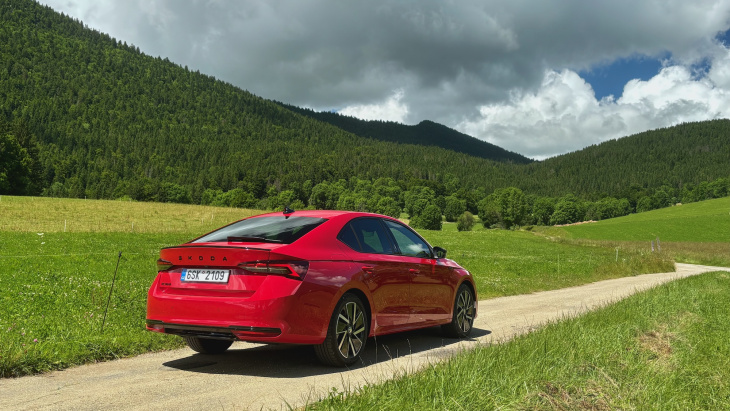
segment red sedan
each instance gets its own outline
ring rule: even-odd
[[[283,213],[271,213],[240,220],[180,246],[162,249],[158,263],[159,272],[148,293],[146,328],[151,331],[180,335],[194,351],[211,354],[222,353],[236,340],[270,343],[313,344],[318,358],[326,364],[341,366],[353,364],[362,352],[368,337],[439,325],[447,335],[460,338],[469,336],[476,313],[476,288],[471,274],[453,261],[445,258],[446,251],[438,247],[433,248],[410,227],[390,217],[368,213],[337,211],[287,211]]]

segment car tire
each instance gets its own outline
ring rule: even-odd
[[[452,321],[442,326],[442,330],[446,336],[456,338],[464,338],[469,335],[473,327],[473,323],[476,311],[474,294],[471,288],[467,284],[462,284],[458,289],[455,300],[454,305]]]
[[[183,337],[189,347],[196,352],[204,354],[220,354],[224,352],[232,345],[233,341],[194,337]]]
[[[352,365],[358,360],[365,347],[369,333],[369,314],[360,298],[353,294],[345,294],[338,303],[330,320],[325,340],[322,344],[314,346],[316,355],[321,362],[327,365],[340,367]]]

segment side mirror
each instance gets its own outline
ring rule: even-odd
[[[442,259],[446,258],[447,250],[443,249],[445,248],[438,247],[434,247],[433,250],[435,254],[438,259]]]

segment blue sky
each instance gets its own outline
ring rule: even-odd
[[[664,63],[671,61],[671,56],[668,52],[658,56],[648,56],[638,55],[620,58],[604,64],[600,64],[590,69],[577,71],[579,75],[587,81],[592,87],[598,100],[611,95],[618,99],[622,95],[624,86],[631,80],[636,79],[647,81],[658,74]],[[716,36],[717,41],[730,47],[730,31],[724,31]],[[704,71],[709,69],[708,60],[701,60],[694,68]]]
[[[580,149],[588,145],[678,123],[730,117],[730,0],[619,0],[603,1],[563,0],[463,0],[445,3],[441,0],[373,0],[365,2],[234,0],[187,1],[165,0],[39,0],[44,3],[118,39],[136,45],[147,55],[159,56],[233,84],[263,97],[318,110],[332,110],[365,119],[378,119],[413,124],[428,119],[524,155],[541,159]]]
[[[646,81],[652,78],[658,74],[662,66],[662,59],[645,57],[646,56],[635,56],[627,58],[620,58],[610,63],[587,70],[580,71],[577,73],[591,85],[596,95],[596,99],[600,100],[605,97],[612,95],[617,99],[622,95],[624,87],[630,80],[637,79]]]

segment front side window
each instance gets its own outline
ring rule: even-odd
[[[256,217],[243,220],[228,225],[192,241],[191,243],[220,242],[269,242],[287,244],[292,243],[323,223],[326,219],[310,217],[298,217],[273,216],[269,217]]]
[[[384,220],[386,225],[390,231],[394,238],[402,255],[407,256],[425,258],[432,258],[431,250],[428,244],[409,228],[398,223],[388,220]]]
[[[358,218],[347,224],[338,235],[338,239],[353,249],[362,253],[391,254],[395,252],[394,248],[388,237],[387,233],[378,219],[372,218]]]

